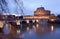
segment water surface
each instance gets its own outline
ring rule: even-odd
[[[19,38],[23,38],[23,39],[60,39],[60,25],[59,24],[46,24],[46,25],[45,24],[35,24],[34,26],[33,24],[26,25],[26,24],[23,25],[22,23],[21,26],[17,26],[18,27],[10,26],[10,27],[5,26],[4,28],[3,31],[6,36],[6,34],[10,34],[15,36]],[[7,27],[7,28],[6,28]]]

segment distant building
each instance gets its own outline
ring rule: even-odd
[[[57,18],[56,17],[53,13],[52,15],[50,10],[45,10],[45,8],[43,7],[39,7],[39,9],[38,7],[36,11],[34,11],[34,16],[23,16],[23,19],[42,19],[48,21],[49,20],[53,21]]]
[[[50,15],[50,10],[45,10],[44,7],[39,7],[39,9],[38,7],[36,11],[34,11],[34,16],[46,16]]]

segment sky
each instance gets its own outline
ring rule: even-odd
[[[21,8],[23,7],[21,6],[22,5],[22,1],[21,0],[16,0],[16,2],[15,2],[15,0],[6,0],[7,3],[8,3],[8,9],[9,9],[9,13],[14,15],[20,15],[21,14]],[[21,7],[19,7],[20,5]],[[17,2],[17,3],[16,3]]]
[[[24,13],[24,15],[34,15],[34,11],[38,8],[42,6],[43,7],[47,10],[48,10],[52,11],[50,12],[56,15],[60,14],[60,1],[58,0],[16,0],[18,3],[19,5],[17,5],[17,3],[15,3],[15,0],[7,0],[6,1],[8,4],[8,6],[10,14],[20,15],[21,15],[21,11],[20,8],[20,7],[17,7],[20,6],[21,6],[21,8],[24,8],[23,9]],[[23,7],[20,5],[22,5],[23,4]],[[19,12],[18,14],[16,13]],[[21,2],[23,1],[23,3]],[[20,13],[20,14],[19,14],[19,13]]]
[[[41,6],[45,8],[46,10],[50,10],[51,12],[52,13],[56,15],[60,14],[60,0],[22,0],[24,5],[24,11],[25,15],[33,15],[35,10],[39,7],[41,7]]]

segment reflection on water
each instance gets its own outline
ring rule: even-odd
[[[54,30],[54,26],[52,24],[51,29],[52,32]]]
[[[39,24],[36,24],[37,29],[39,26]]]
[[[17,34],[20,34],[21,30],[17,30]]]
[[[33,28],[36,33],[36,28],[33,24]]]
[[[11,25],[7,24],[6,23],[3,30],[4,34],[9,34],[11,29]]]
[[[31,23],[31,26],[26,24],[25,25],[21,24],[22,26],[22,28],[21,29],[10,25],[11,24],[6,24],[3,29],[4,34],[11,34],[17,36],[18,34],[18,37],[26,39],[56,39],[60,38],[59,35],[60,37],[60,26],[59,28],[60,25],[57,25],[53,24],[55,25],[49,24],[45,24],[47,25],[43,24],[45,25],[39,24],[32,25]],[[19,27],[20,27],[20,26],[19,25]]]
[[[27,31],[29,31],[29,27],[27,27]]]

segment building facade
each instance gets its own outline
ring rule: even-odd
[[[23,19],[33,19],[31,20],[36,19],[34,20],[38,19],[40,21],[48,21],[49,20],[54,21],[56,17],[53,13],[52,15],[50,10],[45,10],[45,8],[44,7],[40,7],[35,10],[37,11],[34,11],[34,15],[32,16],[23,16]]]

